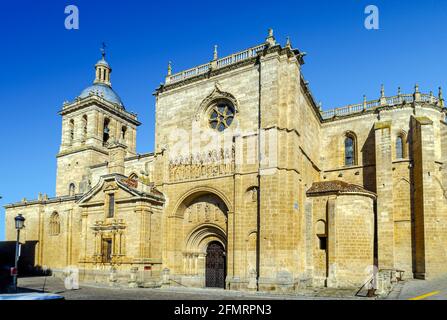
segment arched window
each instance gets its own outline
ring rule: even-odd
[[[49,227],[50,227],[50,235],[52,236],[56,236],[60,234],[60,218],[58,213],[56,212],[55,212],[51,215]]]
[[[108,205],[107,218],[113,218],[115,215],[115,194],[110,194],[108,197]]]
[[[326,221],[322,220],[319,220],[317,223],[315,228],[316,234],[319,240],[319,249],[322,250],[327,250],[327,230]]]
[[[128,127],[123,126],[121,132],[121,137],[124,142],[126,138],[127,128]]]
[[[103,143],[106,144],[108,143],[110,136],[110,129],[109,127],[110,121],[107,117],[105,120],[104,118],[103,140]]]
[[[346,136],[344,145],[345,149],[345,166],[352,166],[356,164],[356,141],[354,136],[350,134],[347,134]]]
[[[76,191],[75,186],[74,182],[73,184],[72,182],[69,186],[69,194],[70,196],[74,196]]]
[[[396,159],[402,159],[405,157],[404,150],[404,139],[402,135],[401,135],[396,138],[396,146],[395,144],[396,152]]]
[[[74,121],[75,120],[71,119],[69,125],[70,142],[70,144],[71,146],[74,140]]]
[[[84,142],[87,138],[88,122],[88,120],[87,115],[84,115],[83,118],[83,140]]]

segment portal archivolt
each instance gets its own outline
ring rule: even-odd
[[[210,271],[207,267],[207,253],[211,245],[219,243],[225,255],[227,248],[227,218],[228,208],[222,199],[216,195],[209,193],[200,193],[188,198],[184,204],[178,208],[183,211],[183,227],[182,225],[184,239],[183,256],[183,269],[185,276],[193,276],[205,278]]]

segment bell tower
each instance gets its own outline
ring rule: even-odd
[[[105,57],[106,53],[105,52],[105,44],[103,44],[102,53],[102,59],[95,65],[96,71],[96,77],[94,83],[94,84],[98,84],[101,83],[111,87],[111,83],[110,79],[112,70],[108,63],[106,62]]]
[[[97,165],[104,164],[108,161],[110,145],[117,142],[126,147],[126,157],[136,155],[136,129],[141,124],[137,119],[137,115],[127,111],[119,95],[112,89],[111,78],[112,69],[106,59],[105,45],[102,49],[102,58],[95,64],[95,79],[92,85],[88,87],[72,102],[65,102],[62,109],[59,113],[62,117],[62,136],[60,148],[57,158],[56,196],[62,196],[86,193],[92,187],[90,183],[90,167]]]

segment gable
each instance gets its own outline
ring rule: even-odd
[[[101,178],[97,185],[82,197],[78,202],[79,206],[100,205],[104,205],[106,194],[114,193],[117,200],[129,200],[133,199],[144,200],[148,200],[161,204],[165,201],[163,195],[156,190],[152,190],[151,194],[147,194],[134,189],[128,184],[125,183],[129,178],[119,175],[109,175],[101,177]]]

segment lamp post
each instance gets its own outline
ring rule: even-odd
[[[20,230],[24,228],[24,226],[25,218],[21,215],[23,214],[20,214],[15,217],[15,227],[17,231],[17,237],[15,255],[15,263],[13,275],[13,286],[16,293],[17,291],[17,284],[18,268],[19,252],[20,246],[19,242],[20,238]]]

